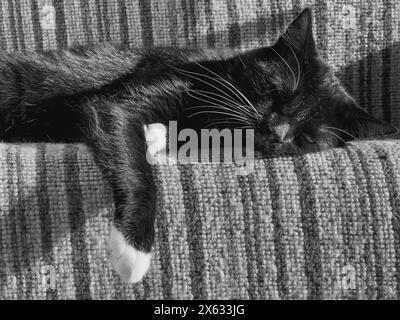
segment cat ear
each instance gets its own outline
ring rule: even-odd
[[[399,133],[399,130],[395,127],[383,121],[373,117],[366,112],[360,108],[358,109],[348,122],[349,129],[355,137],[362,139],[369,138],[380,137],[397,134]]]
[[[282,41],[289,45],[296,51],[300,54],[307,58],[318,53],[316,49],[312,31],[312,13],[310,8],[305,8],[299,15],[290,25],[284,34],[279,38],[278,43]]]

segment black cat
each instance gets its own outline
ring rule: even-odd
[[[265,155],[301,153],[342,146],[349,140],[392,133],[394,128],[372,117],[360,108],[340,84],[330,68],[321,60],[316,49],[312,33],[311,10],[305,9],[273,46],[255,49],[239,54],[231,53],[223,55],[215,51],[203,50],[153,49],[143,50],[120,48],[111,45],[95,48],[77,48],[66,51],[27,55],[21,54],[1,55],[0,60],[0,140],[7,141],[85,142],[90,146],[99,165],[112,186],[116,208],[111,240],[112,254],[114,266],[125,282],[138,282],[149,267],[150,253],[154,238],[155,190],[151,175],[151,166],[146,160],[146,144],[143,127],[147,124],[156,123],[166,124],[171,120],[176,120],[179,128],[251,128],[255,130],[255,148]]]

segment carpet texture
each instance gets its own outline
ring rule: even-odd
[[[240,178],[233,167],[216,165],[158,166],[153,169],[159,195],[156,244],[151,270],[143,282],[137,285],[123,285],[111,268],[107,253],[109,229],[113,208],[111,193],[86,148],[81,145],[24,145],[0,144],[0,299],[31,298],[63,299],[68,298],[98,298],[157,299],[166,298],[277,299],[400,298],[400,141],[373,141],[353,145],[343,150],[336,150],[299,157],[257,160],[255,173]],[[314,31],[319,49],[361,105],[374,115],[400,126],[400,2],[396,0],[314,0],[310,1],[218,0],[183,1],[129,0],[7,0],[0,0],[0,48],[9,51],[37,51],[67,47],[72,45],[110,41],[143,47],[161,46],[234,48],[243,49],[270,44],[305,5],[314,9]]]
[[[112,269],[108,257],[108,239],[113,209],[111,194],[85,145],[0,145],[0,245],[1,251],[0,298],[113,298],[158,299],[165,298],[272,299],[400,298],[400,145],[398,141],[374,141],[355,144],[347,148],[298,157],[257,160],[254,173],[244,176],[236,176],[237,168],[227,165],[164,165],[154,167],[154,176],[157,182],[160,201],[156,225],[157,235],[151,269],[143,282],[137,285],[123,285]]]
[[[102,42],[124,43],[136,47],[166,46],[246,49],[273,43],[303,7],[311,7],[314,12],[314,33],[317,45],[324,58],[335,67],[339,76],[361,105],[377,116],[400,127],[400,91],[398,87],[400,80],[400,2],[395,0],[235,0],[75,0],[0,0],[0,48],[9,51],[37,51],[62,48],[78,44],[90,44]]]

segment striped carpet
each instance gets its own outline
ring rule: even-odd
[[[257,160],[254,173],[237,177],[235,168],[228,165],[165,165],[154,167],[154,176],[157,182],[160,202],[156,225],[157,237],[151,269],[143,282],[137,285],[123,285],[111,268],[108,256],[108,238],[113,209],[110,190],[94,163],[90,154],[84,145],[0,145],[0,180],[7,183],[0,183],[0,297],[4,299],[38,298],[75,299],[109,299],[113,298],[144,299],[213,299],[336,299],[340,298],[365,299],[400,298],[400,143],[396,141],[357,143],[347,148],[299,157]]]
[[[83,145],[0,145],[0,299],[125,298],[129,299],[194,298],[252,299],[271,298],[327,299],[350,298],[365,299],[400,298],[400,141],[376,141],[354,145],[344,150],[337,150],[301,157],[258,160],[253,174],[239,178],[230,166],[209,165],[154,167],[160,198],[155,253],[150,272],[143,282],[137,285],[123,285],[111,269],[107,253],[107,241],[113,208],[110,191]],[[0,48],[10,52],[56,49],[78,44],[105,42],[109,41],[143,47],[161,46],[234,48],[245,49],[271,43],[303,6],[314,8],[314,29],[318,47],[360,104],[375,115],[400,126],[400,2],[396,0],[182,0],[0,0]]]

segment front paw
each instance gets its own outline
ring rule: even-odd
[[[128,244],[121,232],[117,230],[113,225],[111,231],[110,237],[110,241],[111,257],[113,266],[116,271],[119,275],[122,281],[126,283],[135,283],[140,281],[143,277],[149,268],[150,264],[151,257],[151,253],[147,253],[136,249]]]

